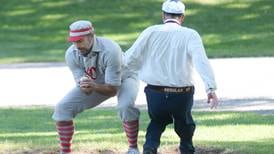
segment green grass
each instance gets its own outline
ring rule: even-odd
[[[203,147],[223,149],[232,152],[244,154],[270,154],[273,152],[274,140],[274,116],[263,116],[255,113],[237,112],[194,112],[194,118],[196,119],[197,127],[194,138],[194,142],[197,147]],[[0,153],[4,153],[8,151],[18,151],[34,149],[45,152],[56,151],[58,147],[58,143],[53,120],[51,119],[52,109],[39,107],[40,108],[0,108]],[[74,137],[74,151],[106,149],[115,149],[121,151],[126,151],[126,143],[124,134],[115,109],[91,109],[77,116],[75,120],[76,126],[76,133]],[[166,130],[161,140],[161,148],[174,147],[178,145],[178,138],[170,125]],[[146,127],[148,123],[148,119],[146,111],[142,109],[141,120],[141,125],[139,139],[139,145],[143,145]]]
[[[124,50],[130,47],[140,32],[149,25],[161,23],[161,6],[162,0],[93,0],[49,0],[45,1],[41,0],[2,0],[2,5],[0,5],[0,17],[1,21],[0,28],[0,63],[33,62],[44,62],[55,61],[59,62],[64,60],[64,54],[65,50],[69,45],[66,41],[68,25],[75,20],[80,19],[88,19],[92,20],[96,30],[97,35],[108,37],[118,42]],[[273,44],[274,38],[274,7],[274,1],[268,0],[185,0],[186,8],[186,16],[185,25],[196,29],[201,35],[205,44],[209,57],[239,57],[262,56],[274,56],[274,48]]]

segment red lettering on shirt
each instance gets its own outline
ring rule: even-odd
[[[94,80],[96,79],[96,68],[95,67],[92,67],[88,68],[86,72],[89,77]]]

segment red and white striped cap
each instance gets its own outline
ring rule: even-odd
[[[93,32],[94,30],[94,29],[91,22],[89,21],[84,20],[81,20],[74,22],[68,27],[70,28],[68,41],[71,42],[73,42],[81,40],[83,37],[84,36]]]

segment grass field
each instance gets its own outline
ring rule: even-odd
[[[194,118],[196,119],[197,127],[194,140],[197,149],[216,149],[221,152],[247,154],[272,154],[274,143],[274,116],[263,116],[255,113],[237,112],[194,112]],[[58,145],[57,137],[51,115],[53,111],[51,108],[45,108],[39,107],[37,108],[4,108],[0,109],[0,153],[24,153],[47,153],[57,151]],[[119,120],[115,109],[92,109],[81,114],[75,119],[76,127],[76,133],[74,137],[74,152],[101,152],[110,150],[116,153],[125,152],[127,143]],[[174,150],[178,143],[178,138],[170,125],[163,135],[160,150],[166,153]],[[140,147],[144,142],[145,129],[148,123],[148,119],[146,111],[142,109],[141,118],[141,125],[139,139]]]
[[[41,0],[2,0],[1,2],[6,5],[0,5],[0,17],[1,21],[0,28],[0,63],[33,62],[59,62],[64,60],[64,54],[65,50],[69,45],[66,41],[68,25],[75,20],[80,19],[87,19],[92,20],[96,30],[97,35],[108,37],[116,41],[122,46],[123,50],[129,48],[140,32],[149,25],[161,23],[161,6],[162,0],[99,0],[69,0],[65,1],[61,0],[49,0],[45,1]],[[270,0],[185,0],[186,8],[186,15],[185,26],[191,27],[197,30],[201,35],[208,53],[209,57],[239,57],[262,56],[274,56],[274,48],[273,44],[274,38],[274,10],[273,12],[274,1]]]
[[[1,0],[0,11],[0,64],[31,62],[63,62],[65,50],[70,44],[66,42],[68,31],[68,25],[76,19],[88,19],[92,20],[98,36],[108,37],[118,42],[124,51],[130,47],[141,31],[150,25],[161,23],[161,4],[163,0],[53,0]],[[231,57],[274,56],[274,0],[184,0],[187,11],[184,25],[196,29],[201,35],[210,58]],[[193,112],[197,123],[197,128],[194,138],[195,145],[200,153],[213,150],[217,153],[254,154],[272,154],[274,150],[274,116],[263,116],[255,113],[237,112]],[[53,121],[50,117],[54,109],[43,107],[32,107],[30,108],[0,108],[0,154],[39,154],[47,154],[58,150],[58,142]],[[98,153],[111,152],[120,153],[126,151],[125,135],[122,130],[116,111],[112,109],[93,109],[81,114],[75,119],[76,129],[73,146],[75,151],[81,153]],[[169,126],[163,135],[160,151],[164,154],[174,150],[179,141],[171,126]],[[145,110],[142,110],[139,143],[140,147],[144,142],[145,129],[148,123],[148,118]]]

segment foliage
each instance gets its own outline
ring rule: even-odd
[[[149,25],[161,23],[161,6],[162,0],[99,0],[69,0],[65,1],[61,0],[22,0],[2,0],[2,5],[0,5],[0,17],[1,21],[0,28],[0,63],[35,62],[63,61],[65,49],[70,45],[66,42],[68,31],[68,25],[75,20],[82,19],[91,20],[96,29],[97,35],[108,37],[118,42],[122,47],[124,51],[129,48],[140,33],[143,30]],[[274,48],[273,44],[274,36],[274,15],[273,11],[274,1],[266,0],[185,0],[186,8],[186,16],[184,25],[196,29],[201,35],[205,44],[209,57],[231,57],[270,56],[274,56]]]

